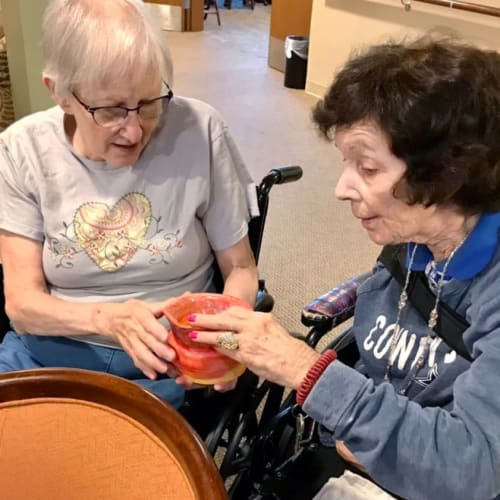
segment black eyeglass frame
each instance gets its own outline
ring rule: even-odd
[[[167,94],[146,101],[133,108],[121,105],[101,106],[97,106],[93,107],[86,104],[73,91],[72,94],[77,101],[87,112],[91,114],[94,122],[99,126],[105,128],[111,128],[119,125],[112,125],[108,126],[98,123],[95,117],[95,112],[96,112],[102,109],[108,109],[117,108],[124,109],[127,113],[122,119],[124,122],[127,118],[129,113],[135,111],[138,113],[138,117],[141,118],[139,113],[141,108],[144,106],[152,103],[159,100],[167,100],[168,103],[173,97],[173,92],[167,83],[163,82],[168,90]]]

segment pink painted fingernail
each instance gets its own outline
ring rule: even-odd
[[[188,337],[192,339],[196,339],[198,335],[198,333],[194,331],[190,331],[192,332],[189,332]]]
[[[191,314],[187,317],[187,321],[191,322],[195,322],[196,320],[196,315],[192,314]]]

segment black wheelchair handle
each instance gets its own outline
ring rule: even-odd
[[[299,180],[303,174],[303,169],[299,166],[286,166],[288,167],[283,167],[272,169],[269,173],[274,175],[276,180],[275,183],[278,184],[282,184]]]
[[[289,166],[287,167],[281,167],[272,169],[262,180],[258,189],[260,199],[267,200],[267,197],[272,186],[276,184],[282,184],[299,180],[302,176],[303,172],[301,166]],[[267,201],[259,202],[259,207],[262,213],[262,203],[267,205]]]

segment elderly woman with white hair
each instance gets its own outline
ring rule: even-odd
[[[7,312],[13,327],[0,346],[0,372],[40,367],[70,367],[106,371],[140,383],[177,407],[182,403],[185,389],[175,382],[174,351],[166,344],[167,330],[159,321],[165,301],[189,291],[214,291],[214,256],[225,280],[224,292],[254,304],[257,290],[257,270],[247,237],[249,209],[245,192],[251,179],[221,117],[211,107],[199,101],[172,96],[172,65],[164,36],[141,0],[52,0],[45,13],[43,35],[45,66],[42,79],[58,106],[21,119],[0,135],[0,244]],[[224,391],[231,383],[215,387]]]

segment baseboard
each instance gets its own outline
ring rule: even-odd
[[[323,98],[326,93],[328,89],[329,88],[319,84],[318,84],[307,79],[306,83],[306,87],[305,92],[310,95],[314,96],[318,98]]]

